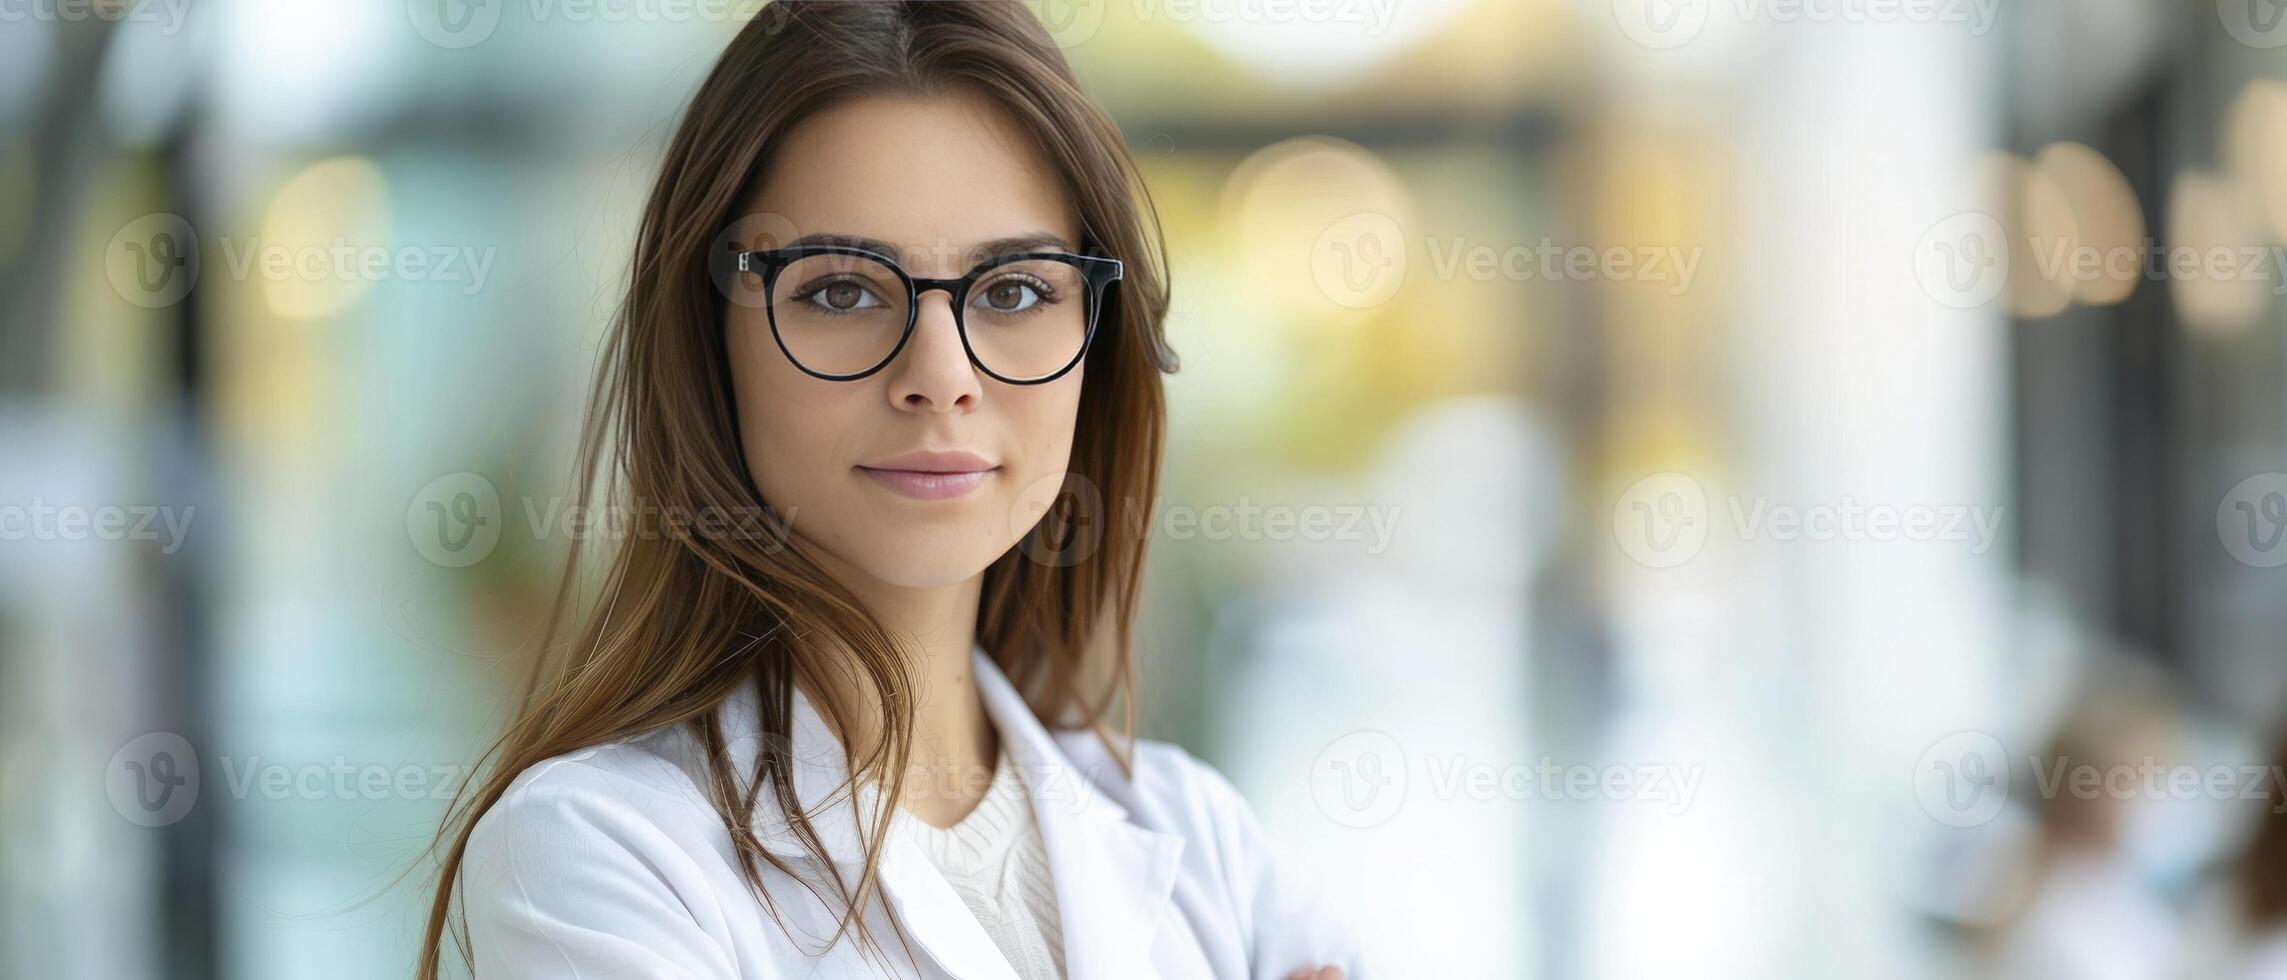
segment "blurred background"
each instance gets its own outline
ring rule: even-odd
[[[2287,977],[2287,795],[2280,794],[2287,655],[2287,7],[2260,0],[1034,0],[1087,86],[1127,132],[1165,219],[1175,289],[1171,435],[1146,595],[1144,728],[1222,767],[1351,911],[1376,962],[1403,977]],[[753,0],[0,0],[0,975],[15,977],[391,977],[408,973],[427,901],[419,851],[475,752],[503,721],[517,633],[545,602],[564,546],[568,453],[597,339],[624,280],[632,224],[678,110]]]

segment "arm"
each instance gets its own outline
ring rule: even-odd
[[[542,771],[537,779],[521,780],[476,823],[464,859],[461,898],[467,921],[474,977],[480,980],[623,977],[702,978],[735,976],[727,951],[700,924],[693,908],[713,909],[702,879],[684,850],[606,774],[570,761],[548,765],[577,767],[572,771]]]

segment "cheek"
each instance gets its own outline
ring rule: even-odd
[[[831,383],[810,378],[788,364],[769,337],[767,326],[746,323],[734,316],[727,346],[746,469],[766,501],[780,508],[797,507],[818,497],[814,485],[831,478],[836,471],[834,434],[846,428],[833,420],[849,409],[852,393],[823,388]]]
[[[1074,375],[1037,388],[1016,390],[1004,396],[1012,443],[1021,448],[1021,468],[1013,487],[1022,513],[1043,514],[1062,486],[1064,473],[1068,472],[1078,413],[1080,382],[1077,370]]]

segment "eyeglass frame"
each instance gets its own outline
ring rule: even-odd
[[[809,244],[770,250],[739,251],[734,256],[738,273],[759,272],[763,279],[764,306],[774,342],[789,362],[808,376],[831,381],[858,381],[877,373],[893,362],[909,342],[917,326],[920,297],[928,291],[946,291],[965,354],[973,366],[995,380],[1010,385],[1040,385],[1060,379],[1084,360],[1101,319],[1107,287],[1124,278],[1124,263],[1117,258],[1060,251],[1032,251],[1012,253],[985,259],[957,279],[914,277],[898,261],[871,249],[841,244]],[[886,267],[905,284],[908,296],[907,319],[898,341],[877,364],[849,375],[820,372],[802,363],[787,347],[776,321],[776,304],[772,299],[778,277],[797,260],[823,254],[847,255],[872,260]],[[1086,324],[1081,345],[1069,362],[1050,374],[1034,379],[1019,380],[1005,377],[982,362],[968,337],[964,307],[969,290],[988,273],[1004,265],[1025,260],[1052,260],[1077,267],[1087,284]]]

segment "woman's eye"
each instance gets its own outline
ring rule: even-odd
[[[806,299],[832,312],[850,312],[882,305],[881,301],[862,284],[846,280],[815,285],[807,291]]]
[[[982,292],[981,299],[993,313],[1015,313],[1031,309],[1045,299],[1041,290],[1028,282],[1016,279],[1005,279],[992,284]]]

